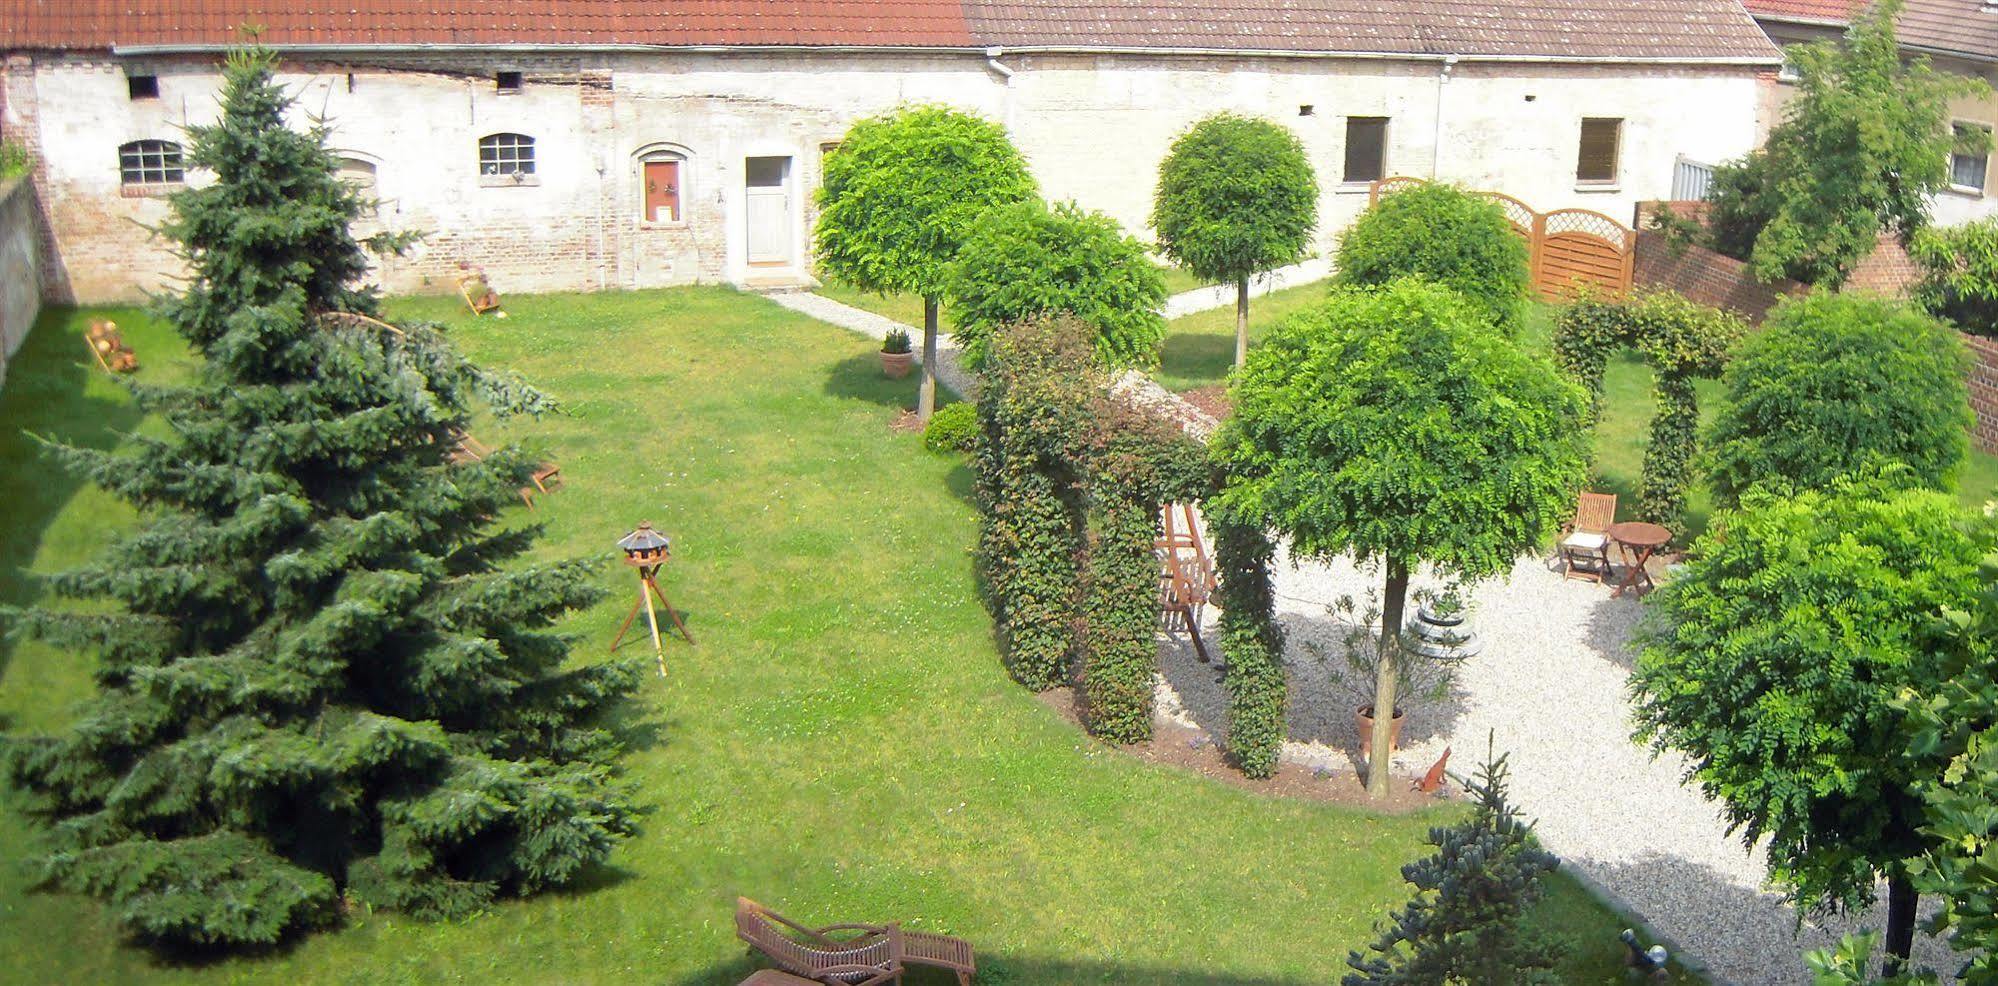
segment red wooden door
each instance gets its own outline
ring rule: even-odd
[[[680,222],[680,161],[650,161],[644,163],[645,201],[645,220],[655,222]]]

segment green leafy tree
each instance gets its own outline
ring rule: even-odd
[[[1949,321],[1963,331],[1988,336],[1998,335],[1998,219],[1989,218],[1955,227],[1922,229],[1908,246],[1911,258],[1922,268],[1923,276],[1914,288],[1913,297],[1930,314]]]
[[[818,264],[830,276],[861,289],[888,294],[910,293],[924,298],[925,318],[918,414],[925,423],[934,409],[939,305],[948,290],[950,267],[980,216],[991,208],[1034,198],[1037,189],[1023,159],[999,124],[951,108],[927,105],[907,107],[857,122],[826,161],[823,181],[816,195],[819,212],[814,231]]]
[[[1971,413],[1966,392],[1964,347],[1951,331],[1914,309],[1880,299],[1820,294],[1780,304],[1761,330],[1747,339],[1724,374],[1724,397],[1707,441],[1713,493],[1722,506],[1732,505],[1754,484],[1778,479],[1800,487],[1822,488],[1849,472],[1886,463],[1904,464],[1912,480],[1941,490],[1951,487],[1966,456]]]
[[[1875,477],[1837,482],[1830,491],[1757,489],[1694,545],[1683,570],[1651,596],[1631,686],[1639,738],[1687,756],[1690,778],[1722,805],[1731,825],[1750,846],[1767,836],[1771,876],[1800,903],[1822,912],[1869,904],[1880,875],[1890,886],[1886,941],[1889,954],[1906,959],[1911,942],[1917,894],[1907,862],[1924,850],[1917,784],[1936,775],[1936,764],[1908,758],[1894,699],[1905,687],[1926,687],[1938,680],[1941,635],[1933,614],[1966,605],[1978,590],[1977,562],[1994,545],[1990,530],[1969,526],[1952,496],[1929,490],[1891,488],[1894,483]]]
[[[1345,290],[1280,324],[1250,358],[1230,389],[1235,412],[1214,440],[1215,455],[1227,477],[1218,501],[1230,518],[1287,534],[1295,557],[1328,557],[1349,553],[1385,564],[1384,617],[1375,710],[1396,708],[1397,654],[1410,570],[1424,561],[1468,581],[1508,572],[1520,553],[1544,542],[1570,514],[1586,469],[1586,395],[1550,364],[1491,332],[1479,311],[1448,288],[1406,279],[1373,291]],[[1377,796],[1387,793],[1390,714],[1376,715],[1368,787]]]
[[[446,455],[481,394],[510,411],[536,399],[466,363],[434,329],[376,321],[371,294],[352,287],[365,258],[346,230],[363,203],[337,176],[322,130],[288,131],[270,54],[251,50],[229,56],[220,122],[191,129],[189,164],[213,172],[216,182],[177,194],[164,229],[191,264],[189,285],[161,309],[200,358],[192,385],[135,387],[140,406],[165,421],[131,456],[55,446],[60,463],[143,510],[137,531],[114,535],[98,564],[54,578],[54,592],[92,605],[10,613],[17,630],[94,659],[98,690],[65,733],[7,739],[0,765],[50,827],[34,859],[46,883],[106,899],[126,932],[159,946],[263,945],[336,920],[344,900],[427,915],[462,915],[496,898],[568,883],[634,831],[634,810],[614,771],[618,746],[599,716],[636,685],[632,665],[572,664],[553,620],[599,597],[589,564],[507,565],[532,546],[533,530],[496,530],[491,519],[526,477],[519,455],[453,466]]]
[[[1151,224],[1167,257],[1179,266],[1213,283],[1234,283],[1237,289],[1236,368],[1246,360],[1250,277],[1303,260],[1317,221],[1318,180],[1300,141],[1293,132],[1272,121],[1224,113],[1205,118],[1176,139],[1160,169]]]
[[[1437,852],[1402,869],[1404,879],[1417,889],[1413,900],[1393,915],[1378,940],[1365,952],[1350,952],[1343,986],[1435,986],[1452,983],[1467,986],[1552,986],[1562,980],[1551,970],[1560,955],[1557,945],[1523,927],[1524,914],[1545,894],[1541,879],[1558,867],[1558,859],[1541,848],[1507,796],[1507,759],[1502,756],[1481,766],[1468,788],[1475,806],[1470,816],[1452,826],[1431,828],[1427,839]]]
[[[1113,219],[1066,202],[1049,206],[1037,198],[990,210],[973,225],[948,273],[952,323],[968,366],[981,366],[994,333],[1002,326],[1045,316],[1071,315],[1092,328],[1097,355],[1107,366],[1154,366],[1166,326],[1161,311],[1167,295],[1162,272],[1148,258],[1145,246],[1123,232]]]
[[[1784,276],[1833,289],[1841,286],[1857,264],[1874,250],[1881,231],[1893,232],[1906,240],[1927,223],[1927,199],[1948,187],[1950,153],[1960,147],[1985,148],[1989,138],[1980,132],[1952,132],[1950,106],[1954,99],[1988,95],[1990,87],[1979,78],[1934,70],[1926,58],[1904,59],[1893,28],[1903,0],[1883,0],[1856,16],[1844,42],[1792,46],[1786,51],[1800,75],[1796,94],[1760,152],[1731,168],[1715,188],[1718,245],[1751,262],[1757,275],[1766,280]]]
[[[1365,212],[1340,236],[1336,284],[1347,286],[1380,286],[1405,276],[1418,276],[1452,288],[1485,313],[1488,322],[1509,336],[1515,335],[1524,318],[1529,286],[1529,257],[1527,245],[1498,204],[1448,184],[1428,182],[1394,191]]]

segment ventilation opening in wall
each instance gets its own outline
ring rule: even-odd
[[[129,98],[134,100],[159,98],[159,88],[157,76],[149,74],[145,75],[128,75],[128,90]]]
[[[518,71],[502,71],[495,74],[496,90],[502,93],[518,93],[523,87],[523,73]]]
[[[1315,106],[1311,104],[1301,104],[1298,108],[1298,114],[1301,118],[1315,115]]]

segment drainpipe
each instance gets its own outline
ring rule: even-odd
[[[1432,145],[1432,157],[1431,176],[1432,180],[1441,180],[1440,169],[1440,153],[1443,135],[1443,112],[1445,88],[1449,81],[1453,69],[1459,59],[1458,55],[1452,54],[1445,57],[1440,66],[1437,86]]]
[[[986,67],[1000,78],[1005,91],[1002,95],[1002,122],[1009,132],[1013,130],[1012,123],[1013,100],[1012,95],[1012,80],[1016,72],[999,61],[1005,50],[1002,46],[991,46],[985,49]]]

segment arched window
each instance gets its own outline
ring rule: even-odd
[[[640,158],[643,208],[642,221],[659,223],[681,223],[686,218],[682,210],[685,199],[687,169],[685,155],[670,151],[655,151],[644,155]]]
[[[361,214],[371,218],[377,215],[379,208],[377,179],[378,169],[376,163],[356,157],[342,156],[336,158],[338,167],[336,177],[356,190],[366,201]]]
[[[535,174],[534,141],[532,137],[515,133],[495,133],[479,139],[479,163],[481,176],[526,176]]]
[[[119,146],[119,165],[121,182],[126,185],[179,183],[185,180],[181,145],[170,141],[151,139],[145,139],[126,143]]]

